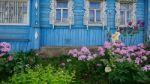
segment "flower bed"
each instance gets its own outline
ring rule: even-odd
[[[0,60],[5,59],[4,61],[0,61],[2,65],[0,66],[1,70],[1,73],[5,73],[4,75],[7,77],[4,82],[1,83],[5,84],[6,83],[13,84],[15,83],[20,84],[24,83],[33,84],[33,81],[35,84],[42,83],[52,83],[63,84],[67,83],[72,84],[149,84],[150,80],[150,51],[148,51],[145,45],[141,44],[140,44],[136,46],[125,46],[125,44],[119,41],[115,41],[117,42],[109,43],[111,42],[107,42],[102,46],[97,48],[97,51],[92,51],[86,47],[82,47],[79,51],[79,49],[73,49],[68,52],[68,55],[58,56],[60,57],[48,58],[41,58],[39,55],[32,51],[30,52],[22,52],[12,53],[14,54],[9,53],[10,49],[10,44],[6,43],[0,43],[1,49],[1,55]],[[1,81],[4,81],[4,79],[1,79]]]
[[[98,74],[103,77],[109,78],[108,79],[109,81],[114,84],[118,83],[125,84],[131,84],[144,83],[149,80],[147,80],[149,75],[145,74],[148,73],[149,73],[150,69],[149,61],[150,51],[148,51],[147,52],[146,47],[144,44],[140,44],[136,46],[125,46],[122,42],[116,41],[118,42],[109,43],[111,42],[105,42],[105,44],[97,49],[97,52],[90,52],[90,50],[88,48],[84,47],[81,48],[81,50],[74,49],[69,51],[69,55],[75,58],[80,61],[86,62],[90,62],[93,61],[98,60],[98,63],[94,65],[100,66],[102,71]],[[87,67],[91,69],[93,67]],[[100,76],[99,78],[100,81]],[[96,71],[95,73],[97,73]],[[94,83],[93,81],[92,83]]]

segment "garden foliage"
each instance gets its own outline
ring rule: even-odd
[[[9,53],[10,49],[10,44],[6,43],[2,43],[0,48],[1,48],[0,66],[1,70],[0,72],[5,74],[1,77],[8,76],[6,77],[10,79],[2,80],[1,78],[1,81],[5,81],[7,82],[2,82],[0,83],[7,84],[149,84],[150,80],[150,51],[147,50],[147,46],[143,45],[145,44],[140,44],[136,46],[127,46],[123,43],[119,41],[116,41],[112,42],[105,42],[103,46],[99,47],[95,50],[88,49],[87,47],[83,47],[80,49],[71,49],[68,53],[68,55],[58,56],[60,57],[48,58],[42,58],[34,52],[33,51],[27,52],[22,52],[12,53],[14,54]],[[116,38],[115,34],[114,37]]]

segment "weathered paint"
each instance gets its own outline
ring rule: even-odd
[[[13,50],[21,50],[26,51],[32,49],[39,49],[40,47],[47,46],[98,46],[103,44],[108,39],[107,36],[107,32],[110,29],[111,32],[114,32],[116,28],[115,27],[115,12],[116,14],[115,7],[115,1],[117,0],[106,0],[107,2],[107,27],[104,28],[104,29],[101,27],[89,27],[89,30],[86,29],[86,26],[83,25],[84,5],[84,0],[74,0],[74,7],[73,11],[75,15],[74,18],[74,24],[71,29],[68,27],[59,26],[55,26],[55,29],[53,29],[49,19],[50,18],[49,14],[51,10],[50,8],[50,4],[51,0],[31,0],[30,3],[30,25],[26,26],[0,26],[0,39],[1,43],[3,41],[9,42],[12,44]],[[146,11],[146,5],[147,0],[137,0],[137,12],[136,10],[137,19],[144,20],[146,21],[148,15]],[[144,42],[144,30],[140,30],[142,31],[136,36],[135,40],[135,44],[142,43]],[[128,40],[125,41],[126,44],[129,44],[129,39],[131,39],[132,38],[128,37]],[[150,7],[150,4],[147,5]],[[144,27],[147,28],[147,25]],[[150,21],[150,17],[149,20]],[[150,22],[149,23],[150,26]]]

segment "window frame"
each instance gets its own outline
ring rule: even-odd
[[[128,25],[128,21],[127,14],[128,16],[127,12],[129,12],[127,11],[131,12],[133,11],[129,11],[130,9],[129,10],[121,10],[120,8],[120,14],[121,12],[121,11],[125,12],[125,24],[121,24],[121,18],[120,19],[120,27],[126,27]],[[134,4],[128,4],[130,8],[131,6],[132,8],[131,9],[133,9],[133,5]],[[131,15],[133,14],[130,13],[130,20],[132,16]],[[120,5],[122,4],[126,4],[124,3],[120,3]],[[120,16],[121,17],[121,13]]]
[[[88,19],[89,24],[88,22],[89,25],[96,24],[94,25],[98,24],[102,24],[102,23],[101,19],[103,18],[100,18],[102,16],[102,12],[101,8],[103,8],[101,1],[99,1],[99,6],[100,4],[99,9],[93,9],[90,8],[90,0],[89,2],[89,17],[90,15],[90,11],[93,10],[94,12],[94,22],[91,22],[90,20],[90,16]],[[100,17],[99,16],[100,21],[99,23],[97,20],[97,14],[95,13],[99,10],[100,12]]]
[[[23,1],[27,1],[28,4],[27,9],[27,22],[25,23],[0,23],[1,26],[26,26],[30,25],[30,0],[25,0]],[[3,1],[7,1],[5,0],[0,0]],[[13,0],[16,1],[20,1],[18,0]]]
[[[67,25],[67,23],[68,21],[69,23],[69,0],[67,4],[67,8],[59,8],[61,7],[57,8],[57,0],[56,1],[56,7],[55,12],[56,10],[55,17],[55,25]],[[66,9],[68,11],[67,14],[68,12],[67,21],[67,22],[65,22],[63,22],[63,10],[65,10]],[[56,20],[57,16],[57,9],[61,10],[61,22],[57,22],[57,18]]]
[[[70,30],[71,28],[71,27],[74,23],[74,19],[73,6],[74,2],[73,4],[73,0],[68,0],[68,16],[67,20],[68,18],[68,22],[64,22],[60,23],[61,22],[56,22],[56,12],[57,6],[56,8],[57,4],[57,1],[55,0],[51,0],[50,5],[51,12],[50,10],[50,13],[49,22],[52,26],[54,30],[55,26],[69,26]]]
[[[119,2],[118,0],[116,3],[116,12],[115,21],[115,25],[117,28],[122,27],[127,27],[128,26],[128,22],[124,22],[127,24],[121,25],[121,13],[120,15],[121,8],[121,4],[130,4],[128,5],[132,7],[131,16],[130,18],[133,26],[134,25],[136,24],[136,3],[134,0],[133,2],[129,1],[130,2],[124,1],[123,2],[121,1]],[[124,19],[127,19],[127,16],[125,16],[126,18]]]
[[[101,22],[99,23],[92,23],[92,24],[88,22],[90,22],[89,18],[90,19],[89,15],[91,14],[89,14],[90,10],[90,1],[92,0],[84,0],[85,3],[84,4],[85,13],[84,14],[84,26],[85,24],[88,30],[89,26],[99,26],[104,28],[107,24],[107,18],[106,9],[107,11],[106,6],[106,1],[104,0],[99,0],[100,4],[100,13],[101,19],[100,17]]]

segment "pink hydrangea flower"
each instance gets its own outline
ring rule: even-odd
[[[119,54],[122,55],[126,55],[127,53],[127,51],[125,50],[120,50]]]
[[[11,49],[11,45],[9,43],[3,42],[1,43],[0,44],[0,51],[3,52],[9,52]]]
[[[135,50],[137,50],[139,48],[136,46],[130,46]]]
[[[98,51],[100,56],[104,56],[105,55],[105,51],[104,48],[100,47],[99,46]]]
[[[119,41],[118,41],[114,43],[113,42],[113,46],[120,48],[120,47],[124,47],[125,45],[125,44]]]
[[[67,54],[74,56],[72,57],[77,57],[78,55],[78,50],[76,49],[72,49],[74,50],[69,50],[69,53]]]
[[[141,57],[143,53],[141,51],[137,51],[136,53],[135,51],[136,56]]]
[[[137,57],[135,61],[136,64],[139,65],[143,62],[141,59],[142,58]]]
[[[146,65],[142,68],[143,70],[144,71],[150,71],[150,65]]]
[[[0,53],[0,57],[4,56],[6,53]]]
[[[81,50],[82,53],[85,54],[91,54],[88,48],[86,47],[82,47]]]
[[[8,61],[12,61],[13,60],[13,56],[8,56]]]
[[[146,51],[146,55],[150,55],[150,51]]]
[[[120,52],[120,48],[118,48],[114,50],[114,54],[115,53],[119,54]]]
[[[147,47],[142,43],[137,45],[139,46],[139,47],[144,49],[145,48]]]
[[[84,55],[82,55],[78,57],[78,60],[86,60],[87,57]]]
[[[103,47],[107,49],[110,49],[112,46],[110,42],[105,42]]]
[[[134,47],[130,46],[128,47],[127,48],[128,52],[134,52]]]

